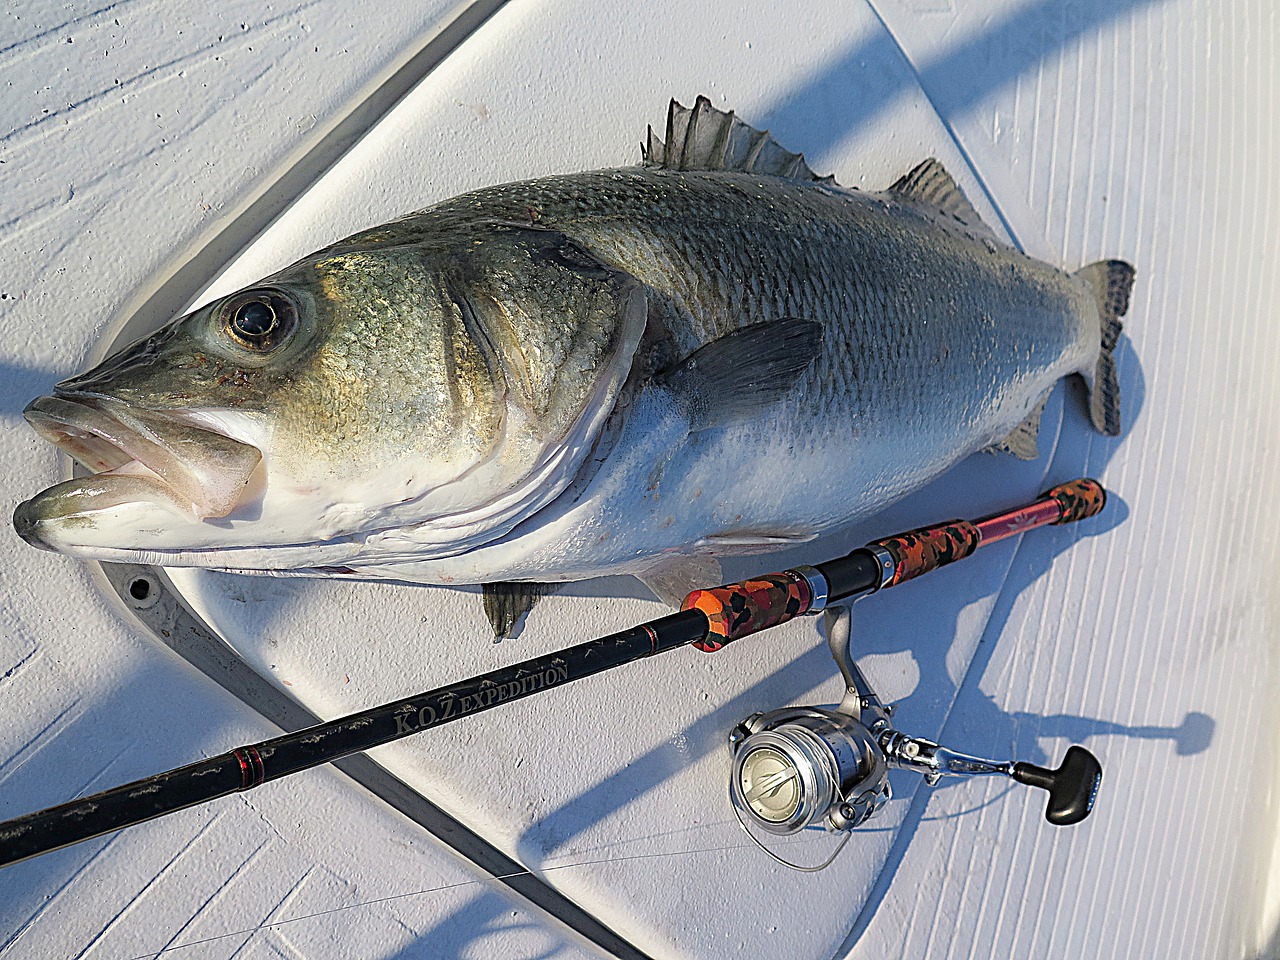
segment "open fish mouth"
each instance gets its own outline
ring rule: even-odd
[[[18,506],[13,517],[16,531],[32,545],[61,549],[67,529],[94,523],[94,518],[115,507],[132,504],[152,506],[192,522],[227,516],[238,504],[263,456],[258,448],[197,424],[186,412],[137,408],[111,398],[57,392],[34,400],[23,413],[34,429],[93,474],[53,486]]]

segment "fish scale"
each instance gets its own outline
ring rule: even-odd
[[[442,583],[577,579],[620,572],[673,583],[672,565],[779,548],[863,517],[933,478],[969,453],[992,446],[1033,457],[1041,401],[1059,378],[1078,373],[1091,386],[1093,422],[1110,434],[1120,427],[1112,356],[1134,273],[1129,265],[1109,260],[1071,274],[998,241],[936,160],[924,162],[882,193],[843,189],[765,136],[701,98],[692,110],[672,103],[665,144],[649,133],[643,166],[548,177],[478,190],[340,241],[251,287],[208,305],[33,403],[28,417],[48,438],[105,465],[157,452],[169,477],[199,467],[198,445],[165,452],[165,416],[219,434],[223,458],[247,476],[241,502],[221,516],[176,516],[181,499],[154,477],[117,482],[110,471],[54,488],[19,507],[14,524],[33,543],[96,559],[162,558],[168,563],[277,574],[360,576]],[[135,442],[118,410],[143,407],[159,440]]]

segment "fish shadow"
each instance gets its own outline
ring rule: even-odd
[[[921,684],[897,703],[897,722],[906,730],[940,729],[945,743],[953,704],[962,692],[972,691],[963,705],[964,737],[949,745],[966,752],[1005,754],[1013,744],[1019,759],[1043,765],[1057,765],[1039,744],[1042,738],[1087,742],[1092,737],[1119,736],[1169,742],[1180,758],[1204,752],[1213,740],[1216,725],[1209,713],[1191,712],[1176,726],[1116,724],[1098,717],[1005,711],[975,689],[998,643],[1028,643],[1029,637],[1004,637],[1016,598],[1049,571],[1056,559],[1085,538],[1104,535],[1127,521],[1132,507],[1113,493],[1107,511],[1086,523],[1037,531],[1018,543],[993,547],[960,566],[866,600],[855,607],[855,652],[911,656],[919,668]],[[913,77],[919,81],[944,120],[980,102],[984,96],[1095,29],[1159,0],[1083,4],[1064,12],[1060,4],[1039,0],[920,69],[909,63],[887,29],[856,43],[760,112],[759,124],[771,126],[779,141],[817,158],[872,122]],[[615,817],[686,767],[722,749],[730,727],[751,713],[797,703],[836,674],[815,622],[812,645],[777,670],[700,717],[677,734],[542,814],[517,842],[517,857],[536,868],[599,824]],[[835,557],[881,535],[962,513],[970,517],[1003,508],[1055,482],[1102,472],[1123,439],[1099,437],[1086,417],[1077,386],[1058,388],[1044,424],[1059,423],[1059,432],[1040,459],[1026,465],[1001,457],[976,456],[872,521],[835,536],[768,558],[767,568],[776,569]],[[896,794],[913,799],[846,946],[855,941],[882,901],[922,821],[929,791],[913,773],[894,773]],[[1009,567],[969,665],[958,682],[950,678],[946,665],[966,609],[991,597],[990,586],[967,576],[970,565],[1000,562]],[[452,955],[459,917],[483,929],[499,908],[475,902],[396,956]],[[1145,401],[1145,380],[1131,342],[1126,336],[1117,349],[1124,423],[1139,421]],[[649,590],[633,578],[609,578],[557,587],[559,595],[587,598],[650,598]],[[758,558],[726,562],[727,580],[758,573],[764,568]],[[935,790],[953,789],[957,781],[943,780]],[[527,630],[539,630],[537,609]]]
[[[38,366],[26,365],[9,360],[0,361],[0,419],[11,421],[16,425],[20,422],[22,412],[34,398],[52,391],[53,385],[69,375]],[[30,436],[35,440],[35,433]]]

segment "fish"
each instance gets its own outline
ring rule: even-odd
[[[28,543],[75,557],[268,574],[483,586],[501,632],[551,584],[617,574],[637,575],[665,600],[716,582],[722,559],[792,547],[865,518],[983,449],[1034,459],[1040,416],[1051,389],[1065,376],[1084,380],[1093,427],[1111,437],[1122,430],[1115,350],[1135,277],[1130,263],[1108,259],[1069,273],[1006,244],[986,225],[941,163],[929,158],[881,192],[846,189],[762,132],[699,96],[692,109],[671,101],[663,137],[649,127],[640,165],[552,176],[480,189],[338,241],[255,284],[192,311],[33,401],[24,413],[31,426],[88,471],[18,505],[12,522]]]

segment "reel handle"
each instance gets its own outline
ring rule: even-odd
[[[1095,756],[1085,748],[1075,745],[1069,748],[1061,765],[1055,770],[1050,770],[1025,762],[1018,762],[1013,765],[1012,777],[1020,783],[1046,790],[1049,794],[1045,817],[1050,823],[1061,826],[1078,823],[1087,817],[1091,811],[1102,776],[1101,765]]]

